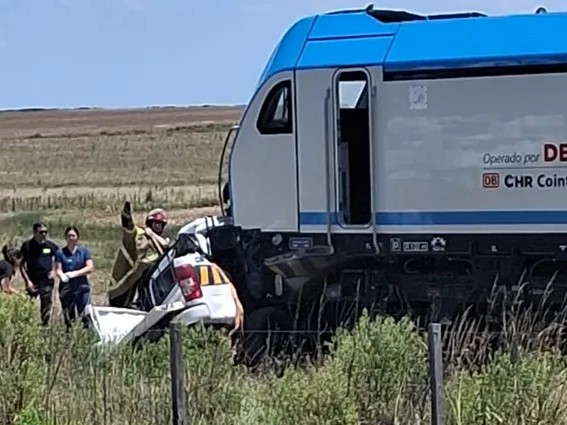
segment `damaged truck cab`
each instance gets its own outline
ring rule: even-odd
[[[202,233],[209,227],[222,225],[222,220],[206,217],[197,219],[181,228],[174,243],[164,249],[149,237],[143,228],[135,226],[130,203],[126,202],[121,214],[122,239],[112,268],[112,283],[108,292],[108,306],[88,305],[85,312],[89,325],[98,335],[99,345],[115,344],[124,342],[137,344],[160,339],[170,322],[177,322],[189,326],[202,324],[229,328],[239,327],[242,320],[242,307],[231,280],[219,266],[210,260],[210,247]]]

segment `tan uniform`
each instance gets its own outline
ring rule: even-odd
[[[112,285],[108,292],[109,298],[109,304],[112,306],[127,306],[131,304],[136,294],[136,283],[147,269],[156,263],[160,257],[160,253],[158,249],[151,239],[146,235],[144,229],[135,225],[129,211],[122,211],[122,244],[115,258],[112,270]]]

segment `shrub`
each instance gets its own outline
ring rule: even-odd
[[[400,421],[408,420],[411,424],[416,415],[420,416],[428,386],[427,363],[427,346],[424,339],[418,334],[409,320],[404,319],[397,323],[392,318],[380,318],[372,322],[364,312],[353,332],[339,331],[336,340],[336,348],[333,354],[333,358],[327,367],[339,370],[344,377],[344,385],[348,387],[349,393],[356,402],[361,418],[369,423],[386,419]]]
[[[359,424],[377,425],[430,423],[426,341],[407,318],[399,321],[383,318],[371,321],[365,313],[352,331],[339,331],[323,364],[287,369],[280,378],[268,370],[258,374],[252,374],[233,364],[225,335],[197,326],[183,331],[187,423],[202,425],[240,425],[262,423],[278,425]],[[45,330],[39,326],[38,308],[26,296],[0,296],[0,423],[8,425],[89,424],[171,424],[171,390],[168,337],[139,349],[125,345],[103,351],[94,344],[93,335],[79,327],[68,333],[59,325]],[[447,367],[446,390],[447,425],[473,425],[489,423],[516,424],[567,424],[565,395],[566,361],[558,351],[526,344],[512,353],[503,350],[477,370]]]
[[[515,361],[509,353],[500,353],[489,363],[473,373],[463,371],[450,379],[447,385],[448,397],[448,411],[450,423],[471,425],[491,423],[507,423],[511,425],[521,423],[546,424],[567,424],[566,397],[566,361],[558,352],[551,352],[537,353],[521,352]]]

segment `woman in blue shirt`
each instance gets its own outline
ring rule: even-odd
[[[87,275],[93,272],[94,266],[90,252],[86,246],[80,245],[78,243],[80,235],[78,229],[74,226],[70,226],[66,228],[64,233],[67,244],[56,252],[56,273],[60,280],[59,292],[61,304],[63,311],[65,323],[69,329],[77,314],[81,315],[88,304],[90,300],[90,286]]]

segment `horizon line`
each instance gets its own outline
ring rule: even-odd
[[[44,107],[38,106],[15,108],[0,108],[0,113],[13,112],[30,112],[53,111],[79,111],[98,110],[102,111],[107,110],[133,110],[156,109],[180,109],[203,108],[242,108],[246,106],[246,104],[210,104],[207,103],[203,104],[179,105],[170,104],[172,105],[158,105],[136,106],[87,106],[65,107]]]

